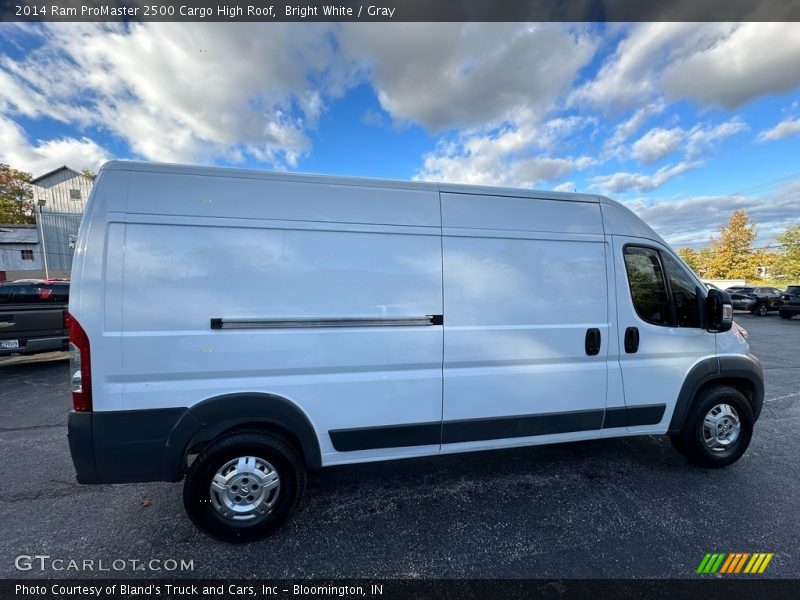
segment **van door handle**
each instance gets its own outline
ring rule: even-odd
[[[595,328],[590,328],[586,330],[585,343],[585,353],[590,356],[596,355],[599,353],[601,345],[601,334],[599,329]]]
[[[624,340],[624,344],[625,352],[629,354],[631,353],[635,353],[638,351],[639,343],[639,331],[637,327],[628,327],[625,332]]]

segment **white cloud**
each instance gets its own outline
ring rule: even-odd
[[[659,23],[637,24],[629,28],[629,32],[618,45],[615,52],[605,62],[594,79],[576,89],[569,100],[572,104],[598,106],[604,109],[618,110],[649,101],[660,94],[657,75],[672,61],[678,59],[688,49],[704,46],[730,29],[731,25],[680,23]]]
[[[643,163],[650,164],[657,161],[678,149],[685,136],[685,132],[679,128],[668,129],[654,128],[649,131],[632,145],[632,156]]]
[[[596,77],[575,90],[570,99],[571,103],[582,106],[597,106],[605,110],[621,110],[665,95],[673,99],[690,99],[702,105],[715,105],[730,109],[737,107],[764,95],[784,93],[800,87],[800,24],[751,22],[738,24],[720,23],[650,23],[632,26],[609,59],[603,64]]]
[[[688,158],[693,159],[702,155],[711,147],[718,142],[736,134],[745,131],[749,128],[747,124],[737,119],[735,119],[713,126],[699,124],[694,127],[688,132],[687,137],[686,154]]]
[[[627,206],[633,210],[675,247],[705,245],[711,235],[718,235],[719,227],[725,224],[734,210],[740,209],[745,210],[756,223],[759,236],[757,244],[762,245],[767,243],[787,227],[798,222],[797,205],[797,196],[800,192],[800,179],[780,189],[765,197],[755,197],[740,195],[706,196],[678,199],[664,199],[658,200],[642,199],[626,202]]]
[[[675,98],[690,98],[704,105],[718,105],[731,110],[763,95],[785,93],[800,86],[800,23],[774,23],[750,22],[739,24],[726,35],[722,35],[706,46],[688,49],[682,57],[668,66],[663,75],[663,85],[668,95]]]
[[[522,107],[541,116],[546,112],[573,81],[579,69],[589,61],[597,43],[590,36],[559,25],[504,23],[384,23],[366,27],[362,24],[345,24],[338,35],[344,56],[356,63],[375,89],[382,107],[397,121],[418,123],[432,131],[499,124],[512,118]]]
[[[64,165],[79,169],[88,168],[96,170],[110,158],[108,152],[93,141],[85,137],[78,139],[68,137],[31,143],[21,128],[15,123],[0,116],[0,162],[11,165],[15,168],[38,175]]]
[[[693,160],[701,157],[713,149],[715,144],[731,136],[748,129],[748,125],[737,119],[733,119],[716,125],[704,123],[698,124],[688,130],[678,127],[669,129],[657,128],[652,129],[631,145],[631,155],[636,159],[646,164],[651,164],[680,149],[688,160]],[[621,154],[618,150],[617,155]]]
[[[671,179],[688,171],[699,167],[702,163],[685,161],[674,165],[662,167],[652,174],[620,172],[609,175],[597,176],[591,179],[592,187],[598,188],[605,193],[621,193],[633,190],[643,193],[651,191],[661,186]]]
[[[576,188],[576,185],[574,181],[568,181],[554,187],[554,191],[559,192],[574,192]]]
[[[648,104],[636,110],[632,116],[626,120],[621,122],[616,125],[611,136],[607,139],[604,145],[604,153],[619,156],[625,141],[642,127],[651,117],[664,111],[666,107],[665,103],[659,100]]]
[[[79,125],[105,128],[126,141],[135,153],[152,160],[209,162],[221,157],[251,156],[277,166],[296,164],[297,158],[311,148],[306,133],[324,109],[324,94],[341,84],[338,72],[329,68],[335,50],[328,25],[300,24],[146,23],[127,26],[92,24],[54,24],[45,29],[42,46],[20,60],[3,58],[0,80],[0,106],[6,113],[49,117]]]
[[[436,149],[423,157],[423,164],[414,179],[424,180],[523,187],[531,187],[540,182],[551,181],[562,177],[575,170],[584,169],[596,163],[595,159],[585,156],[552,156],[552,150],[568,145],[568,139],[574,132],[593,124],[593,119],[578,117],[552,119],[541,124],[535,122],[535,114],[519,114],[520,122],[506,125],[498,130],[486,133],[480,132],[469,132],[453,140],[441,142]]]
[[[778,140],[793,135],[800,134],[800,118],[789,118],[782,121],[772,128],[763,131],[758,135],[757,140],[760,142]]]

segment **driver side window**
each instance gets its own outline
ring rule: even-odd
[[[643,320],[655,325],[676,327],[700,327],[700,310],[698,302],[696,283],[681,266],[679,262],[667,253],[652,248],[631,246],[625,246],[624,257],[632,300],[637,313]]]
[[[630,246],[626,246],[624,250],[624,257],[632,300],[637,313],[644,321],[657,325],[670,326],[671,320],[669,298],[658,253],[657,251],[649,248]]]

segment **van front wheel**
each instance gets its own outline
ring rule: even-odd
[[[240,543],[254,541],[267,535],[287,519],[299,503],[305,484],[305,471],[301,457],[294,445],[281,436],[253,431],[246,431],[227,436],[213,442],[200,453],[189,468],[186,477],[183,494],[185,510],[194,524],[208,535],[227,542]]]
[[[754,422],[752,409],[746,397],[737,389],[729,386],[719,385],[707,389],[697,398],[685,422],[680,442],[682,453],[692,462],[700,466],[714,468],[730,465],[741,457],[749,445],[752,435]]]

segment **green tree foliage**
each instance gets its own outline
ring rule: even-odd
[[[737,210],[732,213],[728,223],[720,228],[720,236],[711,238],[711,252],[705,276],[709,278],[732,279],[751,279],[756,277],[758,266],[764,261],[764,257],[754,250],[753,244],[757,235],[756,226],[744,210]]]
[[[787,279],[796,281],[800,280],[800,221],[798,223],[787,228],[777,239],[781,247],[773,262],[772,271],[774,275],[783,279]]]
[[[30,183],[33,175],[12,168],[8,165],[0,163],[0,223],[7,224],[31,224],[35,222],[34,211],[33,193]]]
[[[95,181],[97,177],[97,173],[88,168],[84,168],[86,169],[81,170],[81,174],[86,177],[93,181]]]

